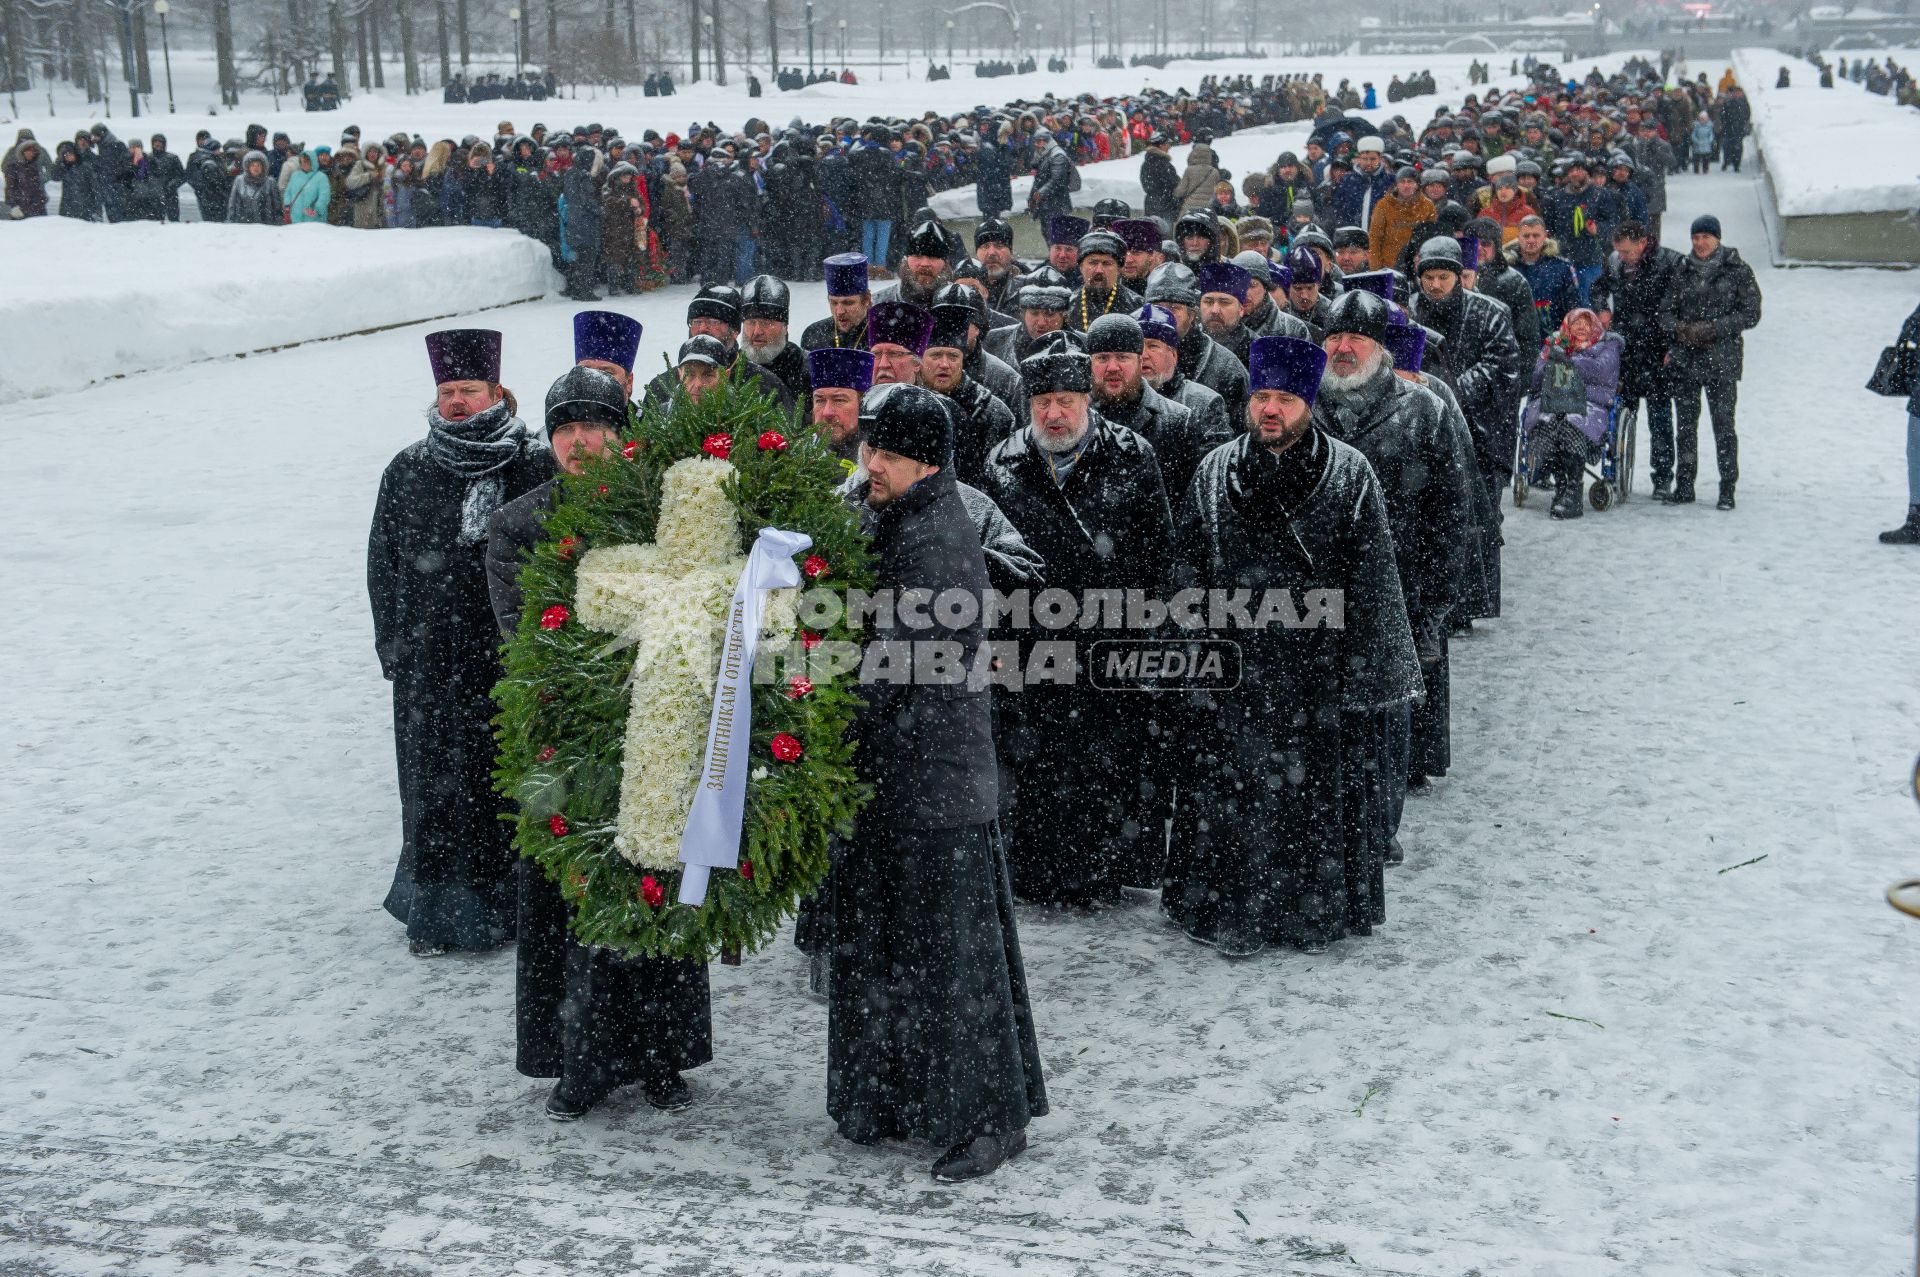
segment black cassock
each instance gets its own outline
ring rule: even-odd
[[[1338,624],[1202,629],[1190,635],[1234,641],[1241,651],[1241,680],[1231,691],[1183,692],[1187,765],[1162,901],[1169,914],[1196,939],[1318,944],[1369,931],[1385,918],[1382,856],[1375,826],[1374,760],[1377,716],[1420,695],[1421,682],[1378,479],[1361,453],[1314,430],[1278,459],[1243,437],[1208,454],[1177,515],[1174,589],[1251,590],[1256,614],[1262,591],[1288,590],[1299,620],[1312,620],[1312,602],[1338,599]]]
[[[535,860],[519,861],[516,966],[516,1068],[527,1077],[565,1077],[577,1095],[595,1093],[669,1070],[678,1071],[709,1062],[712,1056],[710,999],[707,968],[701,963],[650,957],[627,957],[614,950],[581,944],[570,929],[572,911],[559,886]],[[525,552],[542,540],[545,519],[552,507],[557,479],[503,506],[492,518],[486,564],[496,623],[503,638],[515,633],[523,605],[518,579]]]
[[[832,934],[829,1040],[828,1110],[844,1135],[859,1142],[910,1135],[944,1146],[1021,1129],[1048,1108],[1016,929],[1012,894],[995,822],[997,790],[987,691],[962,685],[870,683],[861,689],[867,703],[856,725],[858,766],[876,793],[833,865],[826,923]],[[980,543],[951,476],[942,470],[924,479],[880,511],[875,528],[878,590],[963,590],[982,595],[989,584]],[[868,641],[898,655],[914,640],[961,643],[971,659],[985,635],[978,618],[966,627],[913,630],[900,625],[870,627]]]
[[[514,938],[515,896],[511,824],[499,818],[506,803],[493,792],[492,687],[499,677],[498,634],[488,592],[484,525],[470,538],[461,526],[469,482],[434,460],[424,440],[398,453],[383,475],[369,539],[368,582],[376,645],[383,673],[393,684],[394,728],[403,819],[403,849],[384,908],[406,924],[410,941],[466,949],[495,947]],[[499,472],[502,498],[509,501],[547,481],[553,473],[551,453],[532,442]]]

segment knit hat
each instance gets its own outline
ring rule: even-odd
[[[1148,278],[1145,300],[1149,302],[1167,302],[1192,306],[1197,305],[1201,296],[1196,278],[1192,270],[1182,263],[1170,262],[1155,269]]]
[[[1721,238],[1721,223],[1716,216],[1709,214],[1698,216],[1692,223],[1690,229],[1690,235],[1707,234],[1717,239]]]
[[[1133,316],[1124,314],[1109,313],[1093,321],[1086,331],[1087,354],[1112,353],[1140,354],[1143,343],[1142,325]]]

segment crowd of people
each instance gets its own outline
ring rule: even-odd
[[[699,404],[727,376],[801,412],[849,473],[842,493],[873,537],[880,588],[941,597],[932,635],[969,652],[996,638],[990,687],[868,686],[856,765],[876,794],[794,935],[829,1006],[829,1114],[856,1143],[917,1136],[943,1149],[934,1176],[969,1180],[1018,1155],[1048,1102],[1012,903],[1091,911],[1145,896],[1190,939],[1239,960],[1273,947],[1316,953],[1385,922],[1387,867],[1401,862],[1404,801],[1453,769],[1451,646],[1503,608],[1501,506],[1524,420],[1562,519],[1580,516],[1583,469],[1617,401],[1645,402],[1657,498],[1693,502],[1701,397],[1712,411],[1721,510],[1732,510],[1739,468],[1733,413],[1746,332],[1761,320],[1758,284],[1711,214],[1693,220],[1685,253],[1663,247],[1651,226],[1698,97],[1638,63],[1613,76],[1485,92],[1420,124],[1357,121],[1319,100],[1313,140],[1257,176],[1256,211],[1223,215],[1204,179],[1090,210],[1041,202],[1047,256],[1023,260],[990,192],[970,237],[920,209],[903,230],[807,241],[823,257],[738,279],[758,257],[704,259],[671,369],[636,385],[637,321],[604,309],[576,315],[574,356],[529,427],[500,379],[500,336],[470,329],[428,337],[437,393],[427,437],[396,457],[381,484],[368,556],[377,652],[394,691],[406,841],[387,904],[419,955],[520,943],[520,1068],[556,1080],[547,1114],[576,1119],[628,1083],[664,1110],[692,1101],[683,1072],[712,1056],[705,968],[590,949],[569,936],[561,889],[514,853],[488,781],[495,644],[520,624],[519,568],[556,496],[552,478]],[[1233,648],[1234,677],[1139,677],[1132,697],[1110,690],[1143,667],[1098,663],[1112,639]],[[1148,148],[1217,126],[1188,98],[1158,117],[1116,106],[1117,146],[1139,118]],[[1028,130],[1039,192],[1080,145],[1076,107]],[[815,139],[891,173],[907,148],[893,124],[875,122]],[[830,315],[794,333],[789,280],[822,275]],[[686,142],[695,169],[726,172],[737,158],[717,136]],[[993,597],[979,608],[944,609],[950,591]],[[1066,677],[1021,678],[1044,655]]]

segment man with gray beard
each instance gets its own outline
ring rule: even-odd
[[[1072,671],[1062,669],[1060,682],[1032,680],[1038,662],[1057,653],[1059,632],[1035,627],[1026,633],[1021,662],[1030,679],[1018,698],[1018,722],[1004,733],[1004,747],[1015,774],[1036,782],[1020,786],[1013,817],[1010,858],[1015,894],[1033,901],[1091,908],[1118,900],[1122,887],[1150,885],[1157,880],[1159,840],[1137,822],[1147,721],[1135,699],[1094,689],[1090,682],[1092,647],[1099,639],[1138,637],[1111,608],[1093,612],[1097,596],[1112,600],[1128,590],[1155,591],[1167,572],[1172,517],[1153,446],[1137,432],[1107,421],[1091,406],[1091,361],[1067,333],[1055,334],[1020,366],[1029,394],[1031,424],[998,444],[988,456],[982,486],[1045,561],[1047,586],[1073,595],[1083,610],[1072,640]]]
[[[927,220],[914,227],[906,242],[897,280],[874,293],[874,304],[890,301],[904,301],[930,309],[936,291],[951,279],[951,270],[947,256],[948,246],[947,234],[937,221]]]
[[[1423,771],[1421,759],[1446,745],[1451,730],[1447,639],[1451,615],[1464,596],[1470,571],[1477,570],[1468,538],[1474,526],[1472,484],[1476,473],[1471,447],[1456,430],[1441,399],[1423,387],[1397,377],[1384,347],[1390,323],[1389,303],[1369,291],[1355,290],[1342,294],[1329,309],[1323,346],[1329,359],[1313,418],[1319,429],[1359,450],[1374,468],[1385,500],[1405,606],[1425,684],[1424,704],[1414,710],[1411,722],[1396,716],[1379,723],[1380,801],[1392,806],[1399,786]]]
[[[749,280],[741,295],[742,328],[740,350],[747,361],[778,376],[797,402],[808,402],[811,391],[804,351],[789,337],[790,294],[787,284],[772,275],[762,274]]]
[[[1163,397],[1188,408],[1202,436],[1214,446],[1231,439],[1236,432],[1225,401],[1217,391],[1185,376],[1179,368],[1177,323],[1172,313],[1161,305],[1149,304],[1133,315],[1142,331],[1141,371],[1143,380]]]

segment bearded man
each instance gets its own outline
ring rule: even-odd
[[[806,402],[810,394],[805,352],[789,338],[790,291],[786,283],[772,275],[762,274],[750,279],[741,294],[742,324],[740,350],[747,362],[776,375],[798,402]]]

